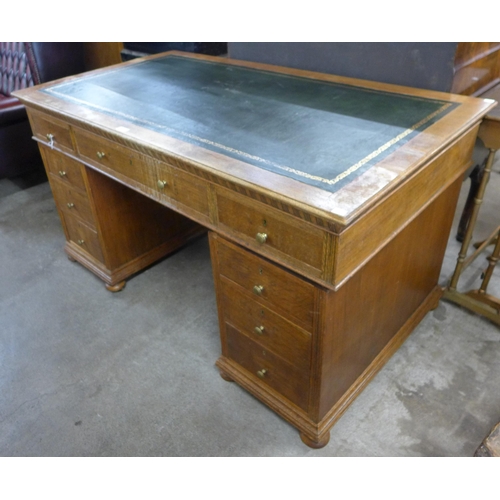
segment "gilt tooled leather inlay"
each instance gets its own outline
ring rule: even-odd
[[[236,66],[222,62],[210,62],[177,56],[168,56],[139,63],[47,88],[45,92],[225,155],[333,192],[348,183],[434,123],[457,105],[449,102],[386,92]]]

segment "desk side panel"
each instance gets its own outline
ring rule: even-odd
[[[435,292],[453,218],[454,210],[462,182],[460,177],[440,195],[380,252],[364,266],[339,290],[327,292],[324,317],[325,323],[319,349],[320,376],[319,411],[318,420],[335,414],[346,400],[350,399],[358,386],[363,387],[396,349],[401,342],[393,345],[398,336],[410,334],[411,330],[406,327],[411,321],[414,327],[428,310],[421,311],[422,304]],[[412,318],[420,308],[420,319]]]

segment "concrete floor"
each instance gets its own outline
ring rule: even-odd
[[[215,301],[207,239],[203,238],[131,279],[122,293],[108,293],[100,280],[76,263],[69,262],[63,251],[64,237],[48,184],[44,182],[32,187],[3,179],[0,183],[0,456],[97,456],[202,456],[349,457],[459,456],[470,457],[500,417],[500,330],[495,325],[446,301],[427,316],[332,429],[330,443],[322,450],[312,450],[301,443],[296,430],[235,384],[222,381],[214,364],[220,352]],[[500,163],[497,159],[478,227],[477,237],[486,236],[499,221]],[[459,246],[451,233],[441,280],[444,285],[454,268]],[[462,289],[476,284],[484,261],[480,260],[460,283]],[[500,296],[500,282],[496,272],[491,291]],[[464,182],[463,196],[469,186]]]

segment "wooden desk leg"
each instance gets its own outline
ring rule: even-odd
[[[464,263],[469,248],[480,207],[482,203],[485,190],[487,183],[488,183],[496,150],[490,149],[483,175],[476,195],[470,219],[457,261],[456,267],[448,288],[452,291],[456,291],[457,284],[464,267]]]
[[[118,292],[124,289],[126,282],[125,280],[122,281],[114,285],[105,284],[107,290],[114,293]]]
[[[234,382],[234,380],[228,375],[225,372],[221,371],[219,372],[222,379],[228,382]]]
[[[300,437],[303,443],[310,447],[314,449],[319,449],[325,447],[328,443],[330,439],[330,431],[328,431],[318,440],[317,441],[312,439],[306,435],[304,433],[300,432]]]

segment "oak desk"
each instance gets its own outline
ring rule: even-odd
[[[438,277],[464,172],[468,168],[479,125],[495,101],[432,92],[244,62],[171,52],[119,65],[15,93],[27,107],[34,135],[40,146],[66,237],[68,255],[101,277],[111,290],[120,290],[129,276],[175,249],[208,227],[220,326],[222,354],[217,363],[223,377],[238,383],[299,429],[302,440],[312,448],[327,444],[330,428],[356,396],[439,299]]]

